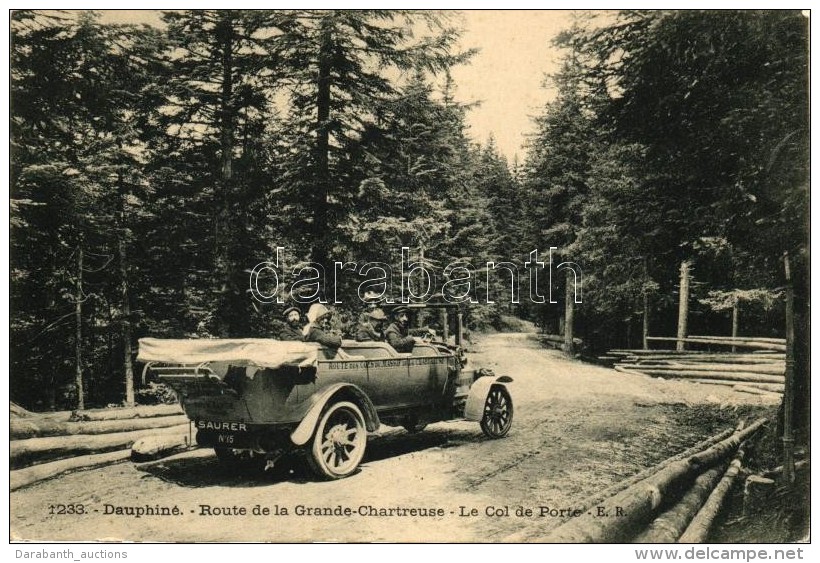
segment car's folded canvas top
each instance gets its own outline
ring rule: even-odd
[[[294,341],[279,341],[271,339],[171,339],[141,338],[139,342],[138,362],[159,362],[177,364],[199,364],[205,362],[244,362],[261,367],[274,369],[284,365],[295,365],[302,366],[315,365],[321,353],[319,344]]]

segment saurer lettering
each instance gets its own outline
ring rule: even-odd
[[[196,425],[198,429],[216,430],[239,431],[247,431],[246,423],[228,422],[197,421]]]

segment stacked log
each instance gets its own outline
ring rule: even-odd
[[[734,352],[673,351],[669,350],[610,350],[605,358],[618,358],[612,365],[615,370],[626,373],[666,378],[684,379],[705,384],[729,386],[740,392],[764,395],[783,392],[785,381],[785,354],[767,349],[742,353]],[[730,346],[738,343],[733,338],[715,337],[717,341]],[[772,339],[760,339],[759,344],[767,346],[780,346]],[[696,341],[706,337],[691,337]]]
[[[682,339],[674,337],[647,337],[646,340],[652,342],[677,342],[681,341],[686,343],[693,344],[718,346],[722,345],[726,346],[747,348],[785,352],[786,347],[785,343],[785,339],[754,337],[690,336]]]
[[[596,510],[572,519],[552,531],[541,541],[561,543],[617,543],[631,540],[644,541],[675,541],[684,533],[684,529],[695,517],[704,501],[723,475],[722,467],[739,448],[742,443],[754,435],[765,423],[766,419],[761,419],[729,437],[688,458],[667,464],[664,468],[603,502]],[[671,507],[663,513],[657,522],[658,514],[663,507]]]
[[[190,427],[178,404],[157,406],[39,414],[12,408],[13,415],[10,421],[10,482],[12,490],[71,471],[90,468],[122,461],[133,456],[132,445],[139,444],[150,456],[160,456],[164,450],[177,450],[190,444]]]
[[[563,335],[543,334],[538,334],[537,339],[544,345],[557,349],[563,349],[565,340]],[[583,340],[579,338],[573,338],[573,342],[576,347],[583,345]]]
[[[739,450],[737,455],[729,466],[718,485],[713,489],[708,498],[677,540],[680,543],[701,543],[705,542],[713,523],[723,504],[735,480],[741,469],[743,456],[743,450]]]

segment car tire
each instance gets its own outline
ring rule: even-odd
[[[485,435],[493,439],[504,437],[509,431],[512,425],[513,413],[513,404],[512,399],[506,387],[499,385],[495,385],[491,387],[485,402],[483,415],[480,424],[481,428]]]
[[[367,432],[363,415],[359,407],[351,402],[336,402],[326,408],[316,428],[308,458],[309,465],[315,474],[324,479],[340,479],[355,473],[364,455],[367,441]]]

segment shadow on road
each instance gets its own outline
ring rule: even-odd
[[[301,483],[315,482],[317,478],[308,468],[302,450],[281,457],[273,467],[263,471],[261,462],[254,464],[228,464],[220,461],[215,454],[209,454],[207,450],[198,450],[195,455],[184,455],[138,466],[138,470],[144,473],[143,478],[155,478],[184,487],[198,488],[211,487],[235,487],[246,488],[264,486],[282,482]],[[371,463],[437,447],[444,448],[460,446],[464,444],[480,442],[487,439],[478,429],[472,430],[457,429],[445,426],[430,428],[414,434],[399,430],[380,436],[372,436],[368,441],[367,450],[362,463]]]

